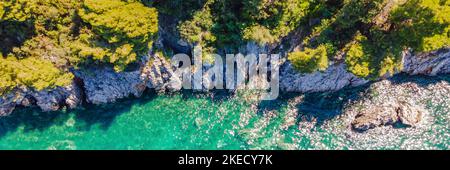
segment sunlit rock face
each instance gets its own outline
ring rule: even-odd
[[[76,71],[76,76],[83,80],[83,86],[85,90],[86,100],[88,103],[97,104],[102,104],[111,103],[123,98],[132,96],[136,97],[140,97],[147,88],[151,88],[160,91],[178,89],[181,85],[181,81],[174,75],[172,67],[165,59],[158,55],[151,55],[148,62],[143,62],[137,70],[133,71],[116,72],[112,69],[108,67],[101,67],[85,70]]]
[[[85,91],[86,96],[86,100],[88,103],[99,104],[114,102],[118,99],[127,97],[132,95],[139,96],[144,91],[138,86],[142,83],[139,76],[141,72],[137,71],[129,72],[124,72],[116,73],[113,69],[105,67],[98,68],[76,71],[76,76],[83,80],[83,84]]]
[[[352,123],[352,129],[359,131],[364,131],[375,128],[381,126],[393,125],[397,123],[413,127],[420,123],[424,114],[427,114],[427,112],[423,107],[403,101],[399,100],[389,101],[388,103],[384,103],[383,106],[377,105],[368,105],[368,108],[364,108],[361,112],[359,112],[355,119]]]
[[[303,74],[296,71],[290,63],[286,63],[281,70],[281,78],[280,87],[282,91],[289,92],[300,92],[302,93],[315,92],[336,91],[348,86],[358,86],[366,83],[369,81],[357,77],[347,71],[344,64],[339,64],[333,65],[323,72],[318,71],[313,73]]]
[[[176,91],[181,89],[182,83],[179,77],[175,75],[173,66],[164,58],[155,53],[154,55],[150,56],[150,61],[146,63],[145,67],[142,68],[140,75],[140,79],[145,82],[147,88],[151,88],[157,91]]]
[[[403,72],[404,72],[410,75],[427,75],[434,76],[438,74],[446,74],[450,73],[450,48],[443,49],[427,53],[417,55],[413,55],[408,52],[405,53],[403,59]]]
[[[301,73],[295,70],[292,65],[287,61],[281,69],[281,80],[280,85],[282,91],[291,92],[315,92],[336,91],[348,86],[353,87],[365,84],[369,82],[363,78],[360,78],[347,71],[344,63],[333,64],[326,70],[322,72],[318,71],[313,73]],[[439,74],[446,74],[450,73],[450,49],[448,48],[439,50],[415,55],[409,52],[404,52],[402,61],[403,69],[398,71],[397,73],[405,73],[409,75],[420,75],[435,76]],[[388,78],[395,75],[389,75],[382,78]]]

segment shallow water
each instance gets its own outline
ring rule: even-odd
[[[358,88],[334,93],[311,94],[304,96],[297,94],[285,95],[276,101],[262,102],[255,106],[253,102],[247,102],[240,97],[232,97],[227,94],[206,95],[187,93],[182,93],[171,95],[156,95],[149,93],[138,99],[129,99],[105,106],[87,106],[83,109],[46,113],[40,112],[36,109],[20,109],[14,112],[11,116],[0,118],[0,149],[132,149],[273,149],[449,149],[450,143],[450,120],[449,115],[444,108],[449,106],[430,105],[433,117],[432,125],[424,129],[392,129],[381,135],[376,133],[358,134],[353,132],[338,118],[343,105],[347,100],[355,99],[358,93]],[[291,102],[302,98],[300,103]]]

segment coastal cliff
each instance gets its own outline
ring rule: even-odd
[[[450,73],[450,48],[444,48],[430,52],[416,53],[411,50],[404,50],[401,56],[401,67],[392,74],[387,74],[379,78],[370,80],[359,77],[350,72],[346,63],[341,60],[331,61],[328,67],[323,70],[306,73],[298,71],[287,57],[287,53],[295,51],[297,43],[285,48],[281,42],[268,45],[260,45],[254,42],[249,42],[239,47],[237,52],[244,54],[266,54],[275,53],[280,54],[282,63],[280,69],[280,91],[286,93],[295,93],[333,92],[346,88],[356,87],[368,84],[381,94],[379,99],[375,99],[366,94],[364,98],[356,103],[349,103],[348,113],[355,117],[350,126],[356,131],[365,131],[380,126],[391,125],[399,122],[409,126],[414,126],[420,123],[423,116],[427,114],[426,110],[414,100],[422,98],[429,94],[430,88],[415,85],[414,83],[398,85],[392,83],[390,79],[397,74],[433,76]],[[0,98],[0,116],[6,116],[12,113],[16,108],[37,106],[44,112],[60,110],[65,108],[72,109],[79,107],[84,103],[99,105],[115,102],[120,99],[131,97],[140,97],[146,90],[151,89],[162,93],[167,92],[179,91],[182,85],[181,78],[176,75],[176,67],[172,66],[168,58],[152,49],[147,56],[142,57],[140,61],[136,62],[138,66],[132,70],[118,71],[113,67],[105,65],[95,65],[83,68],[71,68],[70,71],[75,77],[70,85],[62,87],[50,88],[38,91],[32,88],[24,86],[18,86],[4,94]],[[162,50],[168,50],[178,53],[191,54],[194,45],[184,40],[176,29],[179,22],[170,16],[160,14],[158,24],[158,39],[154,43],[154,48]],[[282,39],[298,42],[306,37],[298,30],[292,30],[292,34]],[[432,90],[442,92],[443,98],[448,97],[448,83],[444,83],[433,86]],[[405,97],[400,93],[412,90],[417,92],[413,97]],[[232,49],[217,49],[219,54],[224,54]],[[387,21],[376,20],[382,25]],[[353,109],[357,105],[365,109]],[[379,17],[386,19],[383,15]]]
[[[65,108],[73,109],[85,102],[98,105],[115,102],[119,99],[127,98],[131,96],[138,97],[147,89],[153,89],[157,91],[175,91],[181,88],[181,79],[174,74],[175,68],[164,57],[154,54],[141,63],[139,68],[134,71],[122,72],[115,72],[112,68],[104,67],[97,67],[81,70],[72,71],[76,77],[70,86],[38,91],[25,87],[19,87],[0,98],[0,115],[7,116],[17,107],[24,107],[37,106],[45,112],[59,110]],[[351,103],[349,108],[346,112],[353,114],[355,118],[351,125],[356,131],[365,131],[380,126],[391,125],[399,122],[409,126],[417,126],[427,112],[421,104],[417,104],[417,100],[426,97],[430,91],[442,91],[441,101],[450,94],[448,83],[437,84],[431,88],[425,88],[413,83],[398,85],[393,84],[390,80],[385,78],[384,80],[375,81],[371,83],[372,90],[380,94],[377,99],[367,97],[357,103]],[[348,87],[355,87],[370,83],[368,80],[362,79],[346,71],[345,64],[337,64],[330,66],[326,71],[303,74],[295,71],[289,61],[285,61],[281,68],[280,75],[281,92],[298,92],[303,93],[336,91]],[[415,56],[405,52],[403,68],[399,73],[410,75],[417,75],[434,76],[440,74],[448,74],[450,69],[450,49],[444,49]],[[413,97],[401,95],[405,91],[416,91]],[[245,51],[260,52],[255,47],[250,45]],[[356,105],[364,110],[355,110]]]

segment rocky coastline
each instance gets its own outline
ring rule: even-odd
[[[15,108],[37,106],[45,112],[60,110],[64,108],[72,109],[81,106],[84,102],[97,105],[112,103],[131,96],[140,97],[146,89],[152,89],[163,92],[181,90],[181,79],[175,75],[175,69],[167,59],[157,53],[150,52],[149,56],[143,58],[136,70],[117,73],[111,68],[101,66],[71,71],[76,76],[71,85],[65,87],[36,91],[27,87],[18,87],[9,93],[0,97],[0,116],[6,116],[12,113]],[[391,125],[399,122],[409,126],[414,126],[420,122],[423,115],[427,114],[425,109],[413,102],[411,98],[420,98],[420,96],[398,98],[401,89],[406,90],[427,91],[427,90],[412,83],[400,87],[392,84],[387,78],[395,75],[389,75],[380,80],[371,83],[379,88],[385,98],[372,100],[368,98],[354,105],[363,106],[363,110],[350,109],[346,111],[355,115],[354,120],[350,126],[357,131],[365,131],[380,126]],[[326,71],[305,74],[297,72],[287,60],[283,62],[280,69],[280,91],[285,92],[293,92],[304,93],[337,91],[346,87],[357,87],[368,83],[371,81],[359,78],[347,71],[344,63],[334,63]],[[411,52],[403,52],[403,68],[397,72],[409,75],[418,75],[433,76],[450,73],[450,47],[436,51],[415,55]],[[183,49],[178,51],[186,52],[193,46],[183,42],[165,31],[160,32],[159,48]],[[258,46],[254,43],[249,43],[240,50],[245,54],[269,52],[271,48]],[[450,92],[449,83],[439,85],[439,90],[446,91],[447,97]],[[416,95],[428,95],[425,91]]]

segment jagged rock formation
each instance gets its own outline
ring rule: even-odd
[[[139,70],[131,72],[124,72],[116,73],[112,68],[102,67],[94,68],[89,68],[74,72],[76,76],[83,80],[83,86],[85,91],[86,99],[87,103],[100,104],[115,102],[118,99],[128,97],[132,95],[139,97],[145,89],[145,83],[142,82],[140,78],[140,74]]]
[[[303,74],[296,71],[290,63],[285,63],[281,70],[280,75],[281,78],[280,83],[280,87],[282,91],[289,92],[299,92],[304,93],[313,92],[336,91],[348,86],[358,86],[367,83],[368,81],[357,77],[346,70],[344,64],[338,64],[330,66],[326,71],[322,72],[316,72],[308,74]]]
[[[16,106],[29,106],[35,104],[42,108],[43,111],[50,111],[57,110],[66,105],[70,108],[75,107],[81,103],[81,87],[82,85],[87,103],[102,104],[114,102],[118,99],[125,98],[131,96],[139,97],[146,88],[152,88],[158,91],[175,91],[181,89],[181,81],[179,77],[174,75],[174,69],[168,61],[164,58],[155,54],[151,56],[148,62],[144,62],[139,70],[128,72],[117,73],[110,68],[102,67],[90,68],[83,71],[74,71],[74,73],[82,82],[81,86],[75,83],[68,87],[61,87],[54,89],[41,91],[37,92],[27,88],[18,88],[0,98],[0,115],[6,115],[12,112]],[[326,71],[307,74],[297,73],[289,62],[285,62],[280,71],[280,90],[287,92],[301,92],[305,93],[312,92],[336,91],[348,86],[358,86],[366,83],[369,81],[357,77],[346,71],[344,64],[335,64],[329,67]],[[450,49],[444,49],[434,52],[413,56],[408,53],[405,54],[403,68],[402,72],[412,75],[420,74],[425,75],[448,74],[450,69]],[[268,49],[248,45],[244,50],[249,53],[260,53],[260,50],[266,51]],[[381,111],[392,110],[403,112],[398,108],[408,108],[408,105],[394,105],[387,106]],[[383,124],[397,120],[395,116],[388,116],[377,124]],[[359,127],[356,123],[354,127]],[[360,120],[366,119],[361,117]]]
[[[358,77],[347,71],[343,63],[333,65],[323,72],[316,72],[308,74],[303,74],[295,71],[291,64],[287,62],[281,69],[281,79],[280,86],[282,91],[291,92],[313,92],[336,91],[348,86],[358,86],[367,83],[368,81]],[[406,73],[410,75],[422,75],[435,76],[438,74],[446,74],[450,73],[450,48],[446,48],[436,51],[415,55],[409,52],[405,52],[403,55],[403,68],[400,72]]]
[[[70,86],[40,91],[35,91],[29,88],[25,87],[16,88],[11,92],[0,97],[0,116],[9,115],[16,107],[20,106],[29,107],[27,106],[37,105],[44,111],[55,111],[61,109],[65,106],[69,108],[75,108],[81,104],[83,99],[88,103],[97,104],[102,104],[111,103],[124,98],[132,96],[139,97],[148,87],[160,91],[173,91],[181,89],[181,82],[179,78],[175,76],[171,65],[163,58],[155,54],[136,71],[124,72],[115,72],[112,68],[99,66],[72,71],[80,83],[73,83]]]
[[[150,60],[142,70],[140,74],[140,79],[147,83],[145,87],[154,89],[157,91],[176,91],[181,89],[182,83],[179,77],[175,75],[173,66],[166,59],[162,57],[157,54],[151,56]]]
[[[15,108],[20,106],[27,107],[34,105],[36,105],[44,111],[46,112],[51,111],[56,111],[61,109],[65,107],[72,109],[78,107],[82,102],[82,91],[79,85],[74,81],[72,84],[66,87],[59,87],[54,89],[48,90],[36,91],[26,87],[18,87],[11,92],[7,94],[0,97],[0,116],[5,116],[10,114]]]
[[[434,76],[438,74],[446,74],[450,73],[450,48],[446,48],[428,53],[419,54],[414,56],[410,52],[406,52],[403,56],[404,56],[403,61],[403,72],[404,72],[410,75],[427,75]]]
[[[366,103],[367,108],[360,112],[352,123],[352,128],[358,131],[364,131],[375,128],[380,126],[393,125],[397,123],[401,123],[410,126],[414,126],[422,120],[423,114],[426,114],[426,110],[414,104],[411,104],[402,100],[398,101],[390,101],[382,105],[370,103]]]
[[[447,81],[442,81],[430,84],[422,85],[412,82],[394,82],[390,80],[384,80],[373,84],[372,84],[368,90],[363,94],[361,99],[353,103],[350,103],[344,112],[347,114],[353,115],[354,119],[351,123],[352,129],[361,132],[382,126],[388,126],[397,124],[411,127],[418,126],[429,113],[425,108],[426,101],[431,101],[434,103],[439,103],[448,104],[450,96],[450,85]]]
[[[86,70],[75,71],[76,76],[83,80],[83,85],[85,90],[86,100],[88,103],[97,104],[103,104],[115,102],[116,100],[131,96],[140,97],[146,88],[152,88],[159,91],[181,89],[181,81],[175,76],[171,65],[163,58],[156,54],[151,56],[150,60],[148,62],[144,62],[142,67],[138,70],[129,72],[121,72],[117,73],[113,69],[106,67],[90,68]]]
[[[17,88],[11,92],[0,97],[0,115],[6,115],[12,112],[16,106],[25,106],[38,105],[44,111],[48,111],[57,110],[65,106],[72,108],[77,106],[81,103],[84,93],[84,98],[86,102],[96,104],[102,104],[114,102],[119,99],[131,96],[139,97],[143,93],[145,89],[150,88],[159,91],[175,91],[181,89],[181,81],[179,77],[175,75],[175,68],[163,57],[156,54],[151,54],[148,58],[143,60],[140,64],[140,68],[134,71],[116,73],[113,69],[105,67],[96,67],[73,71],[80,83],[74,83],[68,87],[59,87],[55,89],[36,92],[25,87]],[[285,61],[280,68],[280,90],[286,92],[299,92],[306,93],[313,92],[336,91],[349,86],[359,86],[367,83],[369,81],[357,77],[347,71],[344,63],[333,63],[326,71],[305,74],[295,71],[289,61]],[[417,75],[417,74],[433,76],[439,74],[446,74],[450,73],[450,49],[446,48],[438,51],[416,55],[406,51],[403,56],[403,68],[400,72],[406,73],[410,75]],[[155,43],[160,49],[167,48],[173,49],[175,52],[190,53],[193,46],[181,40],[180,36],[173,29],[177,23],[163,17],[171,17],[161,15],[160,24],[159,39]],[[241,47],[239,51],[243,54],[258,54],[262,53],[266,54],[270,53],[276,48],[281,49],[282,45],[262,46],[251,42]],[[390,113],[396,112],[397,116],[388,116],[380,122],[388,122],[403,119],[403,123],[416,122],[400,115],[409,108],[410,104],[403,104],[401,105],[392,105],[382,111],[391,110]],[[228,50],[224,49],[219,51],[223,53]],[[361,120],[366,117],[360,117]],[[225,80],[230,78],[225,77]]]

